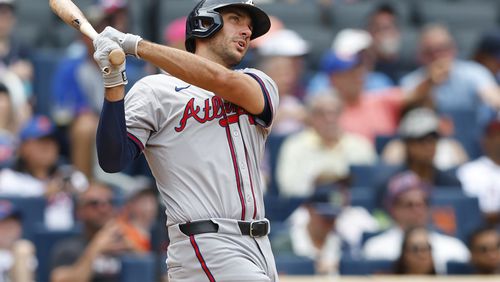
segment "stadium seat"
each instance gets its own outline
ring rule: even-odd
[[[35,106],[35,113],[51,116],[52,83],[54,74],[62,57],[61,54],[61,50],[53,50],[51,51],[39,51],[35,53],[32,59],[34,67],[34,73],[33,92],[35,93],[37,102]]]
[[[314,261],[309,258],[300,256],[286,255],[281,256],[277,255],[275,259],[278,274],[283,275],[315,275],[315,270]]]
[[[389,260],[363,260],[353,259],[346,257],[342,257],[340,263],[339,270],[341,275],[363,275],[384,274],[388,274],[392,273],[394,262]]]
[[[350,168],[351,182],[351,186],[356,187],[372,187],[375,175],[375,173],[376,167],[372,165],[351,165]]]
[[[268,15],[272,15],[277,17],[283,22],[285,26],[312,25],[320,25],[320,19],[318,7],[313,3],[309,1],[297,1],[292,3],[272,2],[258,4],[258,6],[264,10]]]
[[[409,1],[392,1],[372,0],[370,1],[357,1],[350,3],[347,1],[342,2],[338,1],[331,7],[334,29],[351,28],[363,28],[366,26],[368,17],[373,10],[381,3],[391,3],[399,17],[401,25],[411,25],[411,7]]]
[[[489,1],[482,1],[479,6],[477,2],[467,1],[454,1],[452,5],[449,1],[437,0],[430,0],[416,2],[416,12],[422,24],[433,23],[443,23],[452,29],[463,28],[473,29],[477,31],[488,29],[496,26],[498,17],[498,8],[496,3]]]
[[[271,221],[284,221],[297,207],[301,205],[305,198],[295,197],[287,198],[274,195],[264,195],[264,201],[266,212],[266,217]]]
[[[375,189],[371,188],[373,187],[361,187],[355,186],[357,187],[352,187],[350,191],[351,195],[351,206],[358,206],[363,207],[369,211],[373,211],[376,207],[377,204],[376,201]]]
[[[21,210],[22,216],[23,233],[23,237],[29,240],[33,240],[37,226],[44,224],[44,215],[46,204],[46,199],[43,197],[27,197],[5,196],[0,196],[0,200],[1,199],[7,200],[13,203],[17,208]]]
[[[451,234],[465,242],[469,234],[475,229],[483,223],[483,218],[479,206],[478,199],[473,197],[466,196],[460,188],[440,187],[435,187],[431,194],[431,207],[435,210],[438,208],[449,207],[453,209],[456,229],[455,234]]]
[[[42,225],[37,225],[33,241],[35,245],[36,249],[36,255],[38,262],[36,277],[39,282],[49,282],[51,258],[52,251],[56,244],[61,241],[68,238],[79,235],[81,231],[81,227],[79,226],[69,230],[59,231],[55,231],[49,230]]]
[[[283,142],[287,136],[279,135],[270,135],[267,140],[266,144],[266,148],[268,156],[270,171],[270,181],[269,186],[267,190],[267,195],[279,195],[279,190],[278,185],[276,179],[276,168],[278,160],[280,149]]]
[[[385,147],[389,142],[398,137],[395,135],[377,135],[375,138],[375,147],[377,154],[377,155],[381,155]]]
[[[474,268],[468,263],[452,261],[448,261],[446,267],[448,276],[449,275],[470,275],[474,273]]]
[[[156,266],[155,257],[150,254],[143,255],[128,255],[121,258],[122,264],[122,268],[119,282],[135,282],[139,281],[144,282],[151,282],[158,281],[156,278]]]

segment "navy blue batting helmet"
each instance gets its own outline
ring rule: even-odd
[[[253,0],[203,0],[198,3],[188,16],[186,23],[186,35],[185,46],[187,51],[194,53],[195,51],[195,38],[207,38],[211,36],[221,29],[223,25],[222,17],[218,11],[219,9],[227,7],[240,7],[248,11],[252,19],[252,23],[253,27],[251,39],[254,39],[266,33],[270,28],[271,24],[268,15],[262,10],[254,5]]]

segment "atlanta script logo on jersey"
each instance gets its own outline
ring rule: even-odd
[[[231,103],[223,101],[219,96],[213,96],[212,98],[206,99],[205,98],[203,108],[198,105],[195,105],[195,98],[191,98],[186,105],[181,119],[178,126],[174,128],[176,132],[180,132],[184,130],[187,124],[188,120],[192,119],[197,122],[203,124],[214,119],[218,119],[220,127],[226,127],[230,124],[238,122],[241,115],[247,115],[249,119],[250,124],[255,124],[254,117],[243,109]]]

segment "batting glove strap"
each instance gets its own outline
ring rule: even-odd
[[[124,85],[128,84],[128,81],[125,69],[125,64],[122,64],[118,69],[114,68],[111,68],[111,70],[108,74],[104,73],[103,74],[104,87],[109,88],[115,87],[120,85]]]
[[[138,58],[139,58],[139,56],[137,52],[137,48],[138,44],[142,39],[140,36],[128,33],[127,34],[123,34],[125,35],[119,39],[119,43],[121,47],[122,47],[126,54],[133,55]]]
[[[104,84],[105,87],[108,88],[114,87],[120,85],[126,85],[128,82],[127,77],[125,71],[125,62],[118,66],[112,65],[109,60],[109,55],[111,51],[116,49],[120,49],[120,47],[117,43],[110,39],[105,37],[98,36],[94,41],[95,52],[94,53],[94,59],[99,66],[102,72]]]

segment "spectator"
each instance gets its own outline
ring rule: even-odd
[[[450,136],[449,129],[453,127],[448,120],[442,119],[431,109],[422,107],[413,109],[406,113],[400,122],[399,129],[399,137],[408,139],[415,138],[420,138],[430,134],[436,134],[437,138],[436,148],[433,159],[434,166],[438,169],[442,170],[446,170],[454,168],[468,161],[468,156],[462,145],[455,139]],[[386,164],[393,165],[400,165],[406,161],[405,144],[401,139],[393,139],[385,147],[382,153],[382,159]]]
[[[30,60],[30,51],[16,36],[15,38],[14,28],[16,21],[16,0],[0,0],[0,69],[5,68],[20,78],[24,86],[23,93],[25,97],[31,96],[31,85],[33,77],[33,66]]]
[[[367,240],[363,248],[363,254],[366,259],[377,260],[381,259],[388,260],[395,260],[400,256],[403,239],[403,235],[406,230],[416,227],[428,228],[430,211],[429,206],[429,194],[430,188],[428,184],[423,181],[413,172],[404,172],[393,177],[388,185],[387,192],[385,199],[386,206],[394,222],[392,227],[382,233]],[[465,245],[458,239],[429,229],[429,240],[432,247],[432,256],[434,260],[434,266],[437,273],[442,274],[446,274],[446,263],[451,260],[463,262],[468,261],[469,257],[469,253]]]
[[[329,87],[332,83],[331,75],[335,72],[345,72],[357,66],[362,66],[363,71],[358,73],[364,80],[358,81],[359,85],[366,94],[380,94],[380,91],[388,88],[392,88],[394,84],[389,77],[382,73],[373,71],[374,63],[374,56],[370,50],[373,40],[370,34],[364,30],[356,29],[342,29],[336,36],[332,44],[331,50],[327,51],[320,63],[322,71],[311,79],[310,84],[308,88],[308,92],[315,93]],[[333,87],[338,87],[334,83]]]
[[[273,125],[273,129],[272,134],[281,135],[287,135],[301,130],[304,126],[304,122],[306,113],[303,105],[301,99],[304,95],[303,78],[305,67],[304,56],[309,52],[309,44],[293,30],[283,29],[275,32],[267,37],[267,39],[260,44],[257,50],[260,56],[260,69],[270,76],[275,82],[278,88],[280,97],[280,102]]]
[[[406,105],[410,98],[403,95],[399,88],[387,88],[376,91],[366,91],[362,88],[367,79],[366,74],[370,65],[370,61],[369,54],[365,51],[370,45],[371,40],[369,36],[365,31],[355,30],[344,31],[344,33],[336,42],[334,50],[327,53],[324,57],[322,63],[322,70],[329,75],[329,84],[334,87],[343,103],[344,107],[340,120],[341,127],[348,132],[358,133],[366,137],[373,142],[376,135],[389,135],[394,134],[397,128],[400,112]],[[314,95],[313,91],[310,95]]]
[[[121,264],[119,256],[132,249],[129,241],[125,240],[124,233],[115,219],[115,211],[112,203],[113,197],[113,192],[108,186],[97,183],[92,183],[89,188],[78,196],[76,214],[83,227],[83,233],[79,236],[65,240],[57,244],[54,248],[51,259],[52,264],[51,281],[58,282],[70,281],[73,282],[84,282],[92,281],[96,282],[113,281],[118,281],[119,274],[121,270]]]
[[[55,138],[55,128],[53,123],[45,116],[36,116],[26,124],[25,124],[20,133],[20,142],[17,159],[14,164],[13,168],[6,168],[0,171],[0,194],[30,197],[40,197],[45,196],[49,203],[45,212],[45,222],[47,227],[55,229],[63,229],[70,228],[73,224],[73,206],[71,198],[74,193],[86,189],[87,185],[87,181],[82,173],[74,170],[68,166],[64,166],[59,163],[59,146]]]
[[[474,269],[475,274],[484,275],[500,274],[500,236],[497,230],[492,227],[482,227],[473,232],[469,239],[469,247],[471,254],[471,258],[470,262]]]
[[[62,153],[70,158],[72,164],[90,179],[97,177],[95,170],[99,171],[95,154],[95,137],[98,121],[98,114],[100,113],[104,96],[104,90],[102,86],[102,74],[93,58],[94,49],[92,40],[82,35],[79,44],[84,46],[82,54],[72,55],[61,60],[53,78],[53,95],[52,116],[61,132]],[[88,10],[87,16],[92,25],[99,31],[109,24],[116,22],[120,25],[126,25],[122,20],[122,14],[128,10],[121,6],[126,4],[122,1],[116,1],[102,0],[100,6],[91,6]],[[145,75],[144,64],[136,59],[127,59],[127,76],[129,80],[129,87],[140,78]]]
[[[450,171],[439,170],[434,164],[439,136],[438,131],[437,120],[430,115],[428,110],[416,109],[407,113],[400,123],[399,133],[404,145],[405,162],[401,165],[392,166],[382,170],[380,174],[375,177],[374,184],[376,191],[379,205],[383,205],[383,197],[388,186],[389,179],[395,175],[404,171],[410,171],[414,173],[421,179],[426,182],[432,187],[459,189],[461,184],[457,177]]]
[[[497,84],[500,83],[500,30],[493,30],[484,33],[481,38],[476,48],[473,58],[476,62],[486,67],[495,78]]]
[[[410,96],[409,103],[415,105],[430,105],[435,107],[439,113],[444,113],[463,110],[476,113],[478,125],[482,124],[486,118],[490,117],[492,109],[500,110],[500,90],[494,78],[486,68],[474,62],[456,59],[457,52],[453,38],[446,27],[434,24],[422,29],[419,41],[419,58],[423,66],[402,78],[401,85]]]
[[[157,217],[158,211],[158,203],[155,191],[149,188],[143,188],[130,194],[128,197],[127,201],[124,206],[119,217],[119,223],[123,232],[125,239],[129,241],[136,252],[149,252],[152,250],[151,243],[151,230]]]
[[[282,146],[278,157],[277,170],[277,180],[281,196],[310,196],[317,185],[321,185],[347,181],[349,174],[349,166],[353,164],[371,164],[375,162],[376,156],[374,149],[370,142],[362,136],[340,130],[339,119],[343,110],[341,101],[330,92],[322,93],[308,98],[306,107],[307,111],[309,128],[299,133],[289,136]]]
[[[430,244],[429,231],[425,228],[417,227],[415,228],[411,228],[405,232],[401,249],[402,250],[401,254],[396,262],[395,269],[395,274],[404,275],[402,274],[411,275],[436,275],[432,254],[432,245]]]
[[[29,241],[21,239],[22,231],[22,217],[21,213],[11,202],[4,200],[0,200],[0,281],[3,282],[13,281],[20,282],[29,282],[34,281],[35,259],[35,252],[34,245]]]
[[[495,118],[489,122],[484,131],[482,138],[482,144],[484,155],[477,159],[463,165],[457,170],[457,175],[462,183],[464,192],[470,196],[478,198],[480,208],[486,220],[492,224],[500,224],[500,118]]]
[[[308,257],[314,260],[317,274],[333,274],[338,273],[338,264],[342,254],[345,250],[344,245],[356,247],[359,242],[363,231],[375,231],[378,227],[375,219],[362,207],[349,207],[349,192],[345,187],[337,186],[324,186],[318,188],[286,221],[289,227],[285,232],[281,231],[272,241],[273,250],[276,254],[285,255],[291,254]]]
[[[368,18],[366,29],[369,32],[373,39],[371,50],[374,54],[374,59],[375,63],[374,70],[386,75],[391,79],[393,84],[397,84],[401,78],[406,72],[409,67],[407,62],[402,61],[401,54],[401,50],[402,44],[401,33],[399,25],[399,18],[397,13],[393,6],[388,2],[379,4],[370,14]]]

